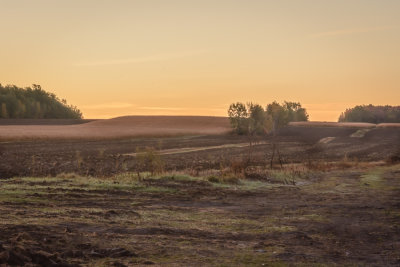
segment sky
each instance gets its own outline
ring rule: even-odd
[[[336,121],[342,111],[359,104],[400,105],[400,0],[217,0],[0,0],[0,84],[12,84],[22,87],[36,84],[75,105],[83,112],[85,118],[108,118],[126,115],[199,115],[226,116],[229,104],[235,102],[254,102],[265,105],[273,101],[297,101],[307,108],[311,120],[324,121]]]

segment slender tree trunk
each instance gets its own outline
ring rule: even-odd
[[[273,161],[275,154],[275,143],[273,143],[272,146],[272,154],[270,162],[270,167],[272,170],[273,165]]]
[[[281,170],[283,167],[283,163],[279,149],[280,148],[277,148],[277,152],[279,161],[280,162]]]
[[[249,141],[249,151],[248,158],[248,162],[249,164],[252,160],[252,156],[253,144],[253,138],[252,134],[250,134],[248,135]]]

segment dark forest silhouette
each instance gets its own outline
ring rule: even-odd
[[[55,94],[47,92],[42,89],[40,85],[32,85],[32,87],[20,88],[14,85],[2,86],[0,83],[0,118],[49,119],[82,119],[82,113],[76,106],[68,105],[65,99],[60,100]]]
[[[352,108],[348,109],[339,116],[339,122],[355,122],[380,123],[400,123],[400,106],[391,106],[387,105],[385,106],[363,105],[359,105]]]

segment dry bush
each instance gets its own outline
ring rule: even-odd
[[[211,176],[207,178],[208,181],[214,183],[235,184],[239,184],[240,183],[240,179],[236,176],[230,175],[225,175],[223,176]]]
[[[346,169],[358,166],[358,159],[354,157],[355,158],[349,158],[346,153],[342,160],[337,163],[337,168],[342,169]]]
[[[198,177],[201,176],[201,173],[204,172],[204,167],[200,165],[195,165],[197,166],[191,166],[191,167],[186,169],[185,172],[187,174],[194,177]]]
[[[59,178],[68,179],[80,178],[82,176],[80,175],[72,172],[68,173],[63,172],[56,175],[58,176],[55,177]]]
[[[151,175],[158,174],[162,173],[164,169],[164,162],[161,157],[158,151],[157,151],[152,147],[147,147],[144,149],[137,149],[136,158],[136,171],[139,178],[141,177],[140,174],[142,172],[150,172]]]
[[[77,166],[76,166],[79,171],[82,166],[83,162],[84,161],[80,151],[76,151],[75,154],[76,162]]]
[[[309,173],[303,168],[297,168],[291,167],[283,169],[277,170],[273,170],[261,167],[252,166],[246,169],[245,175],[246,179],[253,180],[257,180],[275,184],[295,185],[297,180],[300,178],[307,178]]]
[[[244,177],[247,179],[253,180],[268,181],[270,176],[269,175],[270,171],[266,169],[261,167],[253,166],[248,166],[244,171]]]
[[[336,162],[332,162],[321,159],[309,159],[305,162],[303,164],[306,169],[310,171],[316,171],[325,172],[333,170],[347,169],[355,167],[359,167],[360,163],[358,159],[355,157],[352,158],[347,156],[347,153],[342,159]]]
[[[304,165],[308,170],[315,171],[319,171],[324,172],[332,170],[334,165],[332,162],[324,161],[326,160],[321,160],[309,159],[308,161],[304,163]]]
[[[232,171],[235,175],[242,174],[243,174],[248,164],[247,161],[241,160],[232,160],[230,163],[230,167],[231,173]]]
[[[400,149],[398,149],[398,150],[387,158],[386,161],[389,164],[395,164],[400,163]]]

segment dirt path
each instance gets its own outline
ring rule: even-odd
[[[249,143],[236,143],[232,144],[227,144],[214,146],[194,147],[177,148],[160,150],[157,152],[161,155],[167,155],[178,154],[194,152],[210,150],[218,149],[235,148],[240,148],[249,147],[250,145]],[[262,142],[258,142],[252,145],[255,146],[267,144],[267,142],[263,141]],[[135,156],[139,153],[126,153],[125,156]]]

